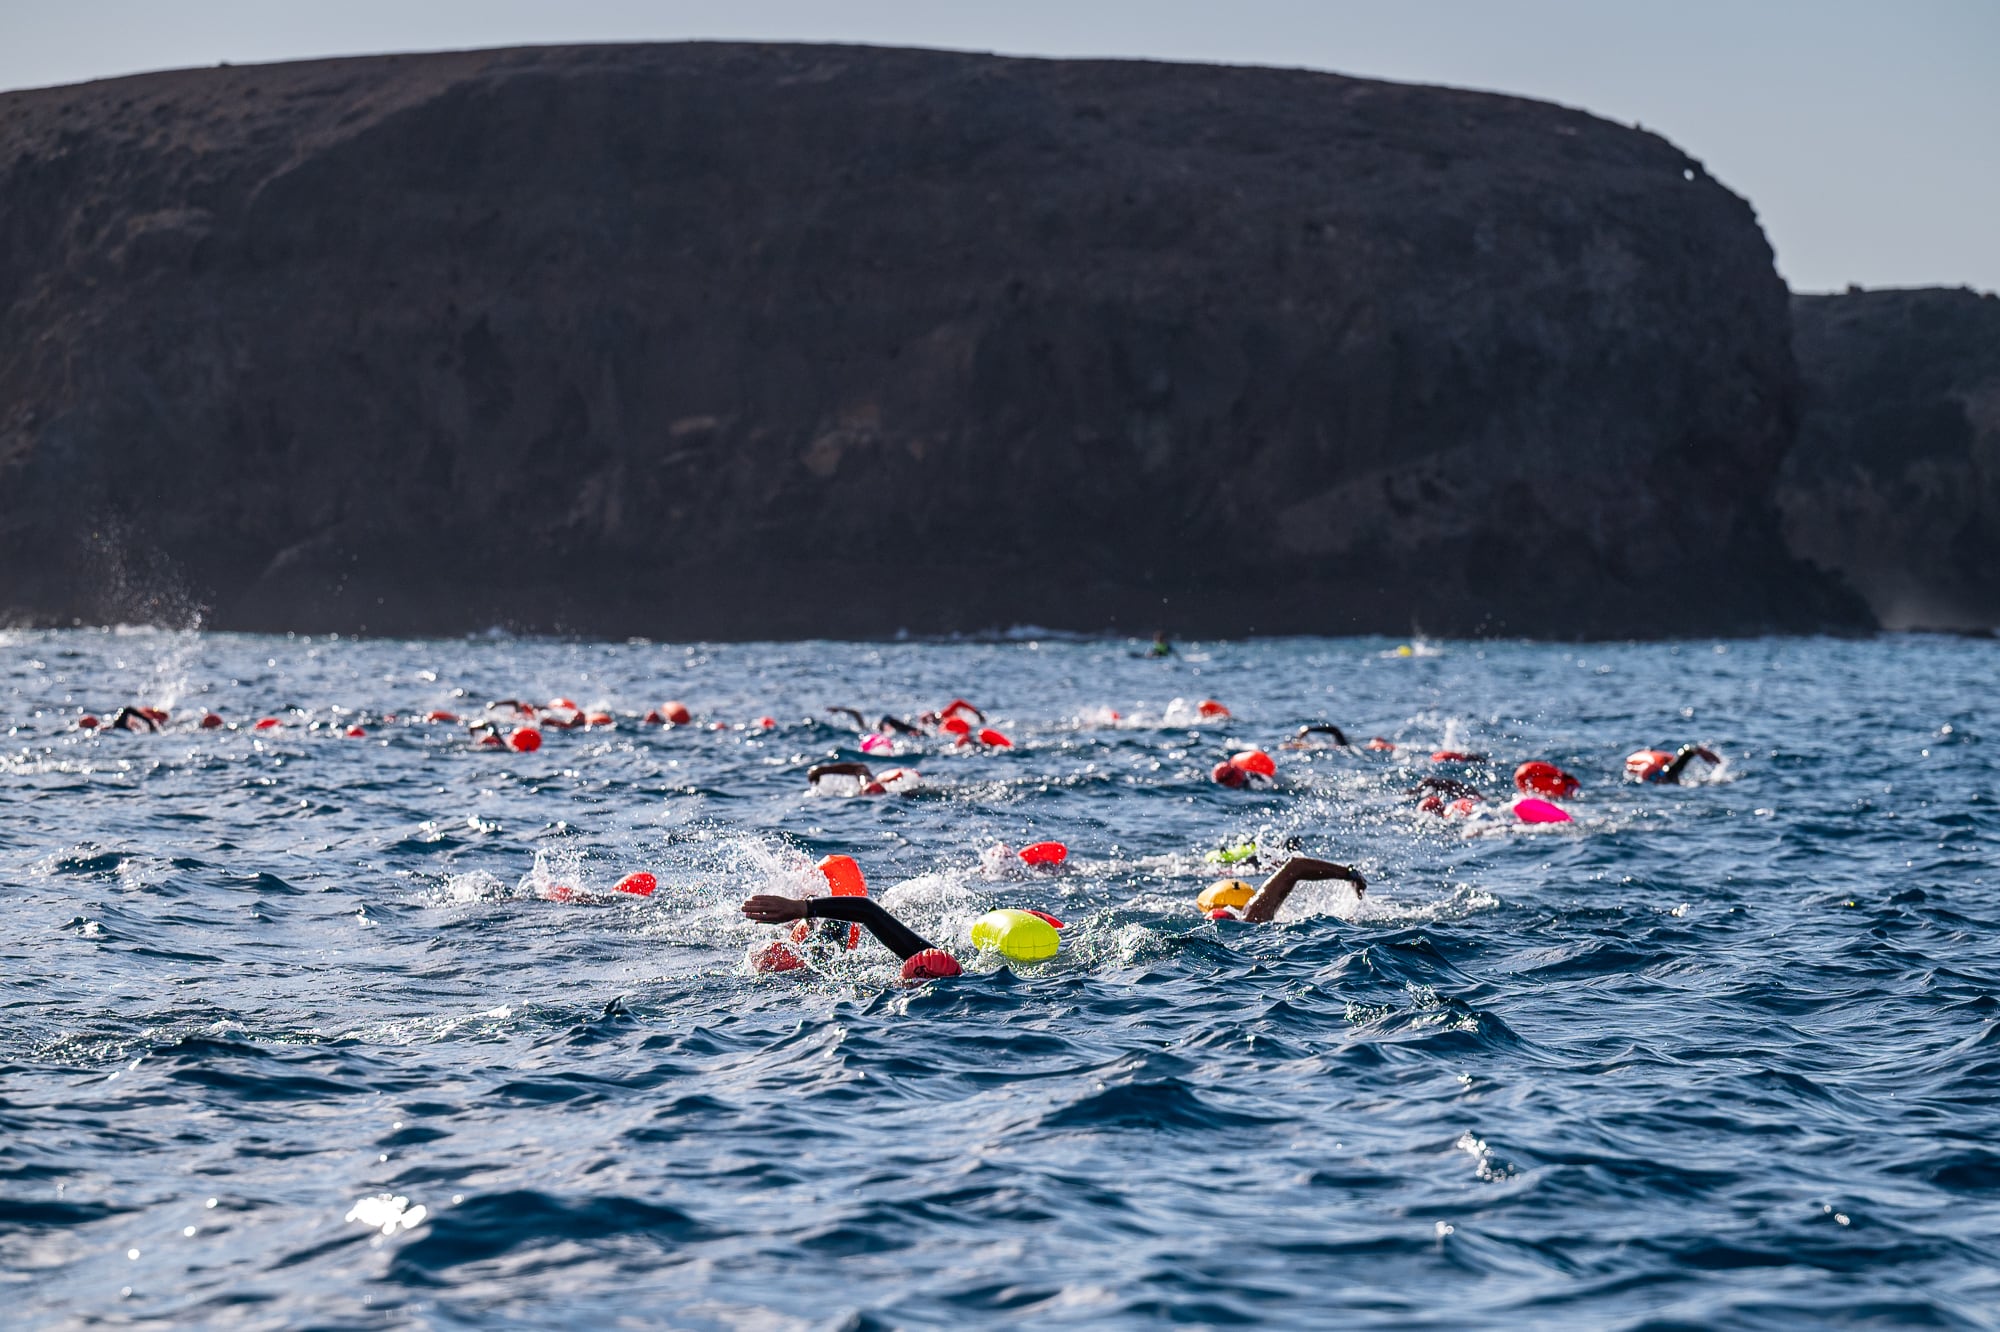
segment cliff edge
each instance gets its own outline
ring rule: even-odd
[[[1013,623],[1198,633],[1410,631],[1605,636],[1809,629],[1865,622],[1860,608],[1785,551],[1769,495],[1797,413],[1786,294],[1750,208],[1667,141],[1575,111],[1521,99],[1274,69],[1024,59],[870,48],[697,44],[492,51],[189,70],[0,97],[0,617],[19,622],[187,617],[221,628],[450,633],[494,625],[589,634],[736,637],[974,630]]]

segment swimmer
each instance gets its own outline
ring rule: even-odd
[[[1156,632],[1154,640],[1146,655],[1152,658],[1164,658],[1174,655],[1174,649],[1164,630]]]
[[[1354,887],[1358,899],[1366,894],[1366,884],[1364,877],[1350,867],[1309,857],[1293,856],[1285,861],[1259,888],[1242,910],[1241,919],[1252,924],[1270,922],[1298,885],[1305,882],[1343,879]]]
[[[808,769],[807,775],[809,787],[817,789],[821,781],[828,777],[850,777],[857,780],[861,785],[860,795],[883,795],[890,792],[884,780],[878,778],[867,765],[859,762],[834,762],[814,765]],[[898,769],[890,773],[884,774],[885,778],[895,778],[907,770]]]
[[[961,711],[968,712],[983,726],[987,721],[986,715],[979,709],[963,698],[957,698],[941,710],[923,713],[918,720],[920,725],[936,728],[941,726],[945,721],[954,717]]]
[[[1468,798],[1477,800],[1482,798],[1479,792],[1469,784],[1455,779],[1432,776],[1420,779],[1416,784],[1404,791],[1405,795],[1419,795],[1432,794],[1454,799]]]
[[[905,979],[943,978],[960,974],[961,968],[952,956],[916,934],[877,903],[863,896],[818,897],[801,900],[774,895],[758,895],[748,898],[741,907],[743,916],[762,923],[781,924],[798,921],[842,921],[861,925],[903,961]]]
[[[1693,743],[1682,746],[1673,756],[1661,750],[1639,750],[1625,759],[1625,772],[1628,777],[1642,782],[1662,784],[1678,784],[1689,763],[1697,757],[1712,765],[1721,766],[1721,757],[1705,747]]]
[[[921,728],[884,713],[872,729],[877,733],[919,736],[924,733]],[[857,731],[867,733],[870,729],[862,713],[853,707],[829,707],[826,711],[830,714],[843,714],[852,718]]]
[[[1301,725],[1293,738],[1283,743],[1282,748],[1293,750],[1323,747],[1317,736],[1330,736],[1334,747],[1351,750],[1351,745],[1341,728],[1329,723]]]
[[[159,732],[169,716],[164,710],[137,706],[124,706],[109,721],[102,724],[102,730],[117,730]]]

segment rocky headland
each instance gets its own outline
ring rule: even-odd
[[[738,637],[976,630],[1015,623],[1196,633],[1359,631],[1614,636],[1846,628],[1869,623],[1858,600],[1786,550],[1772,496],[1801,406],[1786,293],[1750,207],[1668,141],[1576,111],[1516,98],[1271,69],[1024,59],[866,48],[695,44],[498,51],[182,71],[0,96],[0,617],[15,623],[184,618],[226,628],[448,633],[493,626],[587,634]]]
[[[1839,574],[1862,594],[1883,628],[1989,631],[2000,625],[2000,297],[1961,289],[1929,288],[1794,297],[1795,345],[1805,387],[1799,439],[1781,470],[1778,497],[1792,551]]]

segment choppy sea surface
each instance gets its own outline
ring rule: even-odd
[[[1188,644],[1159,661],[1140,643],[1019,634],[996,642],[696,645],[519,640],[385,641],[77,631],[0,636],[0,1265],[9,1324],[254,1327],[1147,1325],[1993,1326],[2000,1302],[2000,815],[1991,717],[2000,644],[1933,637],[1592,646],[1304,640]],[[809,890],[818,856],[855,856],[878,899],[972,963],[965,977],[910,989],[877,944],[785,975],[752,975],[745,952],[777,933],[736,913],[748,893]],[[1303,888],[1273,926],[1207,921],[1194,908],[1218,845],[1287,840],[1367,874],[1365,901],[1340,886]],[[1439,770],[1500,796],[1528,758],[1552,759],[1584,779],[1563,827],[1423,816],[1405,788]],[[538,752],[480,751],[462,726],[411,717],[557,695],[616,714],[616,729],[548,733]],[[979,704],[1014,747],[969,753],[926,739],[878,759],[830,705],[910,716],[959,696]],[[1069,922],[1056,960],[1020,968],[972,958],[966,927],[993,905],[1041,907]],[[885,798],[807,792],[809,763],[860,758],[918,768],[923,789]],[[1626,752],[1703,741],[1726,760],[1695,785],[1645,788],[1619,780]],[[1301,724],[1326,721],[1403,746],[1394,754],[1273,748]],[[1279,758],[1274,788],[1231,792],[1206,780],[1213,762],[1255,743]],[[139,702],[172,710],[164,734],[84,734],[75,718]],[[996,851],[1052,837],[1071,848],[1063,873],[1033,873]],[[697,725],[646,729],[639,714],[684,699]],[[650,899],[609,891],[641,868],[660,880]],[[1483,751],[1489,762],[1439,768],[1438,746]],[[1233,715],[1200,722],[1191,705],[1212,696]]]

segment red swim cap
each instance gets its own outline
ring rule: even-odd
[[[671,700],[661,705],[659,712],[664,721],[680,726],[692,723],[691,713],[684,703],[676,700]]]
[[[991,747],[1012,747],[1012,741],[1005,734],[990,728],[983,728],[977,732],[977,738],[981,744]]]
[[[224,724],[223,718],[216,713],[208,712],[202,718],[200,723],[201,729],[214,729],[221,728]]]
[[[1231,764],[1247,774],[1274,778],[1276,769],[1274,760],[1266,753],[1260,750],[1251,750],[1238,753],[1230,760]]]
[[[1211,698],[1202,700],[1198,706],[1198,715],[1205,718],[1228,717],[1232,715],[1229,709],[1219,701]]]
[[[803,968],[804,962],[781,940],[772,940],[750,951],[748,960],[752,969],[759,972],[782,972]]]
[[[1235,788],[1243,786],[1248,778],[1243,770],[1229,761],[1216,764],[1211,773],[1212,780],[1226,787]]]
[[[346,729],[345,734],[348,738],[365,738],[367,733],[363,727],[359,725],[352,725]]]
[[[626,874],[614,886],[614,891],[641,896],[650,896],[657,888],[657,879],[653,874],[643,871]]]
[[[1017,854],[1024,863],[1034,866],[1059,866],[1066,860],[1068,852],[1066,845],[1058,841],[1041,841],[1022,848]]]
[[[1485,756],[1477,753],[1455,750],[1446,750],[1442,749],[1431,753],[1431,761],[1439,763],[1474,763],[1483,762]]]
[[[100,719],[94,715],[86,714],[78,719],[77,725],[79,729],[88,730],[95,729],[101,725]]]
[[[962,974],[962,968],[952,955],[942,950],[933,948],[922,951],[905,960],[901,970],[902,980],[911,982],[954,977]]]
[[[276,717],[265,717],[255,723],[254,730],[267,730],[279,728],[282,724]]]
[[[1561,798],[1574,794],[1581,787],[1578,779],[1555,765],[1544,761],[1528,761],[1518,766],[1514,774],[1514,783],[1519,791]]]
[[[506,741],[513,750],[524,753],[536,751],[541,747],[542,739],[540,732],[532,727],[523,727],[515,730]]]
[[[958,716],[947,716],[940,724],[940,729],[946,732],[963,738],[969,735],[971,730],[970,724]]]

